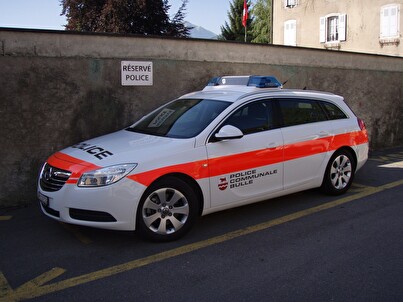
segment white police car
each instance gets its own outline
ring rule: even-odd
[[[283,89],[280,83],[273,77],[261,76],[230,76],[213,79],[204,90],[185,95],[155,110],[130,127],[120,131],[77,144],[52,155],[43,166],[38,183],[38,195],[43,212],[50,217],[66,223],[117,230],[136,230],[145,237],[156,240],[170,240],[177,239],[188,231],[198,216],[303,190],[318,187],[331,194],[341,194],[347,191],[351,184],[355,173],[366,162],[368,155],[368,135],[364,124],[345,104],[342,97],[329,93]]]

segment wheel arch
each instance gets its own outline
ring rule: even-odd
[[[354,171],[356,171],[358,159],[357,160],[357,155],[354,149],[350,146],[343,146],[335,150],[333,154],[334,154],[341,151],[345,150],[349,152],[352,155],[353,159]]]
[[[199,204],[198,215],[201,216],[204,206],[204,198],[202,190],[200,186],[195,179],[186,174],[177,172],[178,173],[169,173],[161,176],[154,180],[150,185],[150,186],[157,182],[158,182],[164,179],[164,178],[173,177],[180,179],[185,182],[190,186],[191,186],[194,191],[197,195]]]
[[[344,193],[348,190],[351,185],[352,181],[353,181],[357,166],[357,156],[355,151],[352,147],[348,146],[342,146],[334,151],[330,158],[328,162],[325,170],[320,188],[323,192],[332,195],[340,195]],[[329,173],[332,165],[334,161],[342,153],[351,155],[351,163],[352,167],[351,171],[352,173],[349,179],[347,184],[341,188],[334,187],[330,182],[330,177]]]

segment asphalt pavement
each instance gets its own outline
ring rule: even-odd
[[[201,217],[191,232],[181,240],[163,244],[143,241],[133,232],[108,231],[62,224],[48,218],[41,213],[34,196],[30,207],[0,209],[0,301],[171,301],[403,301],[403,147],[374,153],[364,168],[357,173],[353,186],[346,195],[335,197],[324,195],[317,190],[311,190],[255,204]]]

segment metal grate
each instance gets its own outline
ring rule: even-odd
[[[44,191],[53,192],[60,190],[66,182],[70,176],[71,172],[54,167],[46,163],[43,168],[41,172],[40,179],[40,185],[41,187]]]

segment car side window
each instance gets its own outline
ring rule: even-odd
[[[317,101],[313,100],[291,99],[280,99],[279,102],[280,110],[282,115],[284,127],[297,125],[302,124],[318,122],[327,120],[326,114]]]
[[[321,102],[322,105],[326,112],[329,119],[332,120],[343,119],[347,118],[346,114],[339,108],[335,105],[331,103],[325,102]]]
[[[244,135],[259,132],[268,130],[273,128],[272,111],[272,103],[269,101],[256,101],[243,106],[237,110],[225,121],[223,125],[230,125],[234,126],[238,128],[242,131]]]

